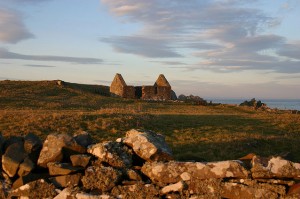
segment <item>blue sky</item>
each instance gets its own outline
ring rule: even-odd
[[[128,85],[142,85],[153,84],[159,74],[164,73],[177,94],[195,94],[207,99],[214,98],[281,98],[300,99],[300,0],[294,0],[187,0],[68,0],[0,0],[0,80],[8,79],[15,80],[47,80],[60,79],[71,82],[109,85],[116,73],[121,73]]]

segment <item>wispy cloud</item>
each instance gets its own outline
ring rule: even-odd
[[[149,62],[155,63],[159,63],[170,66],[170,65],[173,66],[181,66],[188,65],[188,64],[178,61],[151,61]]]
[[[33,38],[34,37],[25,26],[22,19],[22,15],[18,12],[17,11],[5,8],[0,8],[0,41],[6,43],[16,43],[25,39]]]
[[[52,68],[57,66],[44,65],[30,64],[26,64],[25,66],[31,67],[44,68]]]
[[[152,38],[141,36],[120,36],[118,37],[106,38],[102,38],[101,41],[104,42],[112,44],[115,50],[119,52],[121,52],[139,55],[145,57],[150,57],[154,58],[161,57],[159,58],[172,57],[181,57],[181,55],[177,53],[176,53],[174,49],[168,45],[168,41],[166,39],[158,38]]]
[[[17,79],[9,77],[0,76],[0,80],[17,80]]]
[[[94,80],[93,82],[105,85],[110,85],[112,81],[100,80]]]
[[[187,65],[182,67],[188,70],[211,70],[217,72],[232,72],[246,70],[264,70],[282,73],[300,73],[299,60],[300,62],[300,47],[299,42],[289,41],[284,37],[273,34],[267,34],[268,30],[281,24],[283,11],[279,16],[273,16],[266,14],[263,10],[259,8],[259,1],[217,0],[219,1],[207,0],[198,1],[196,0],[187,1],[177,0],[155,0],[151,1],[145,0],[101,0],[115,16],[124,22],[140,24],[140,29],[132,35],[122,36],[113,36],[109,38],[104,38],[100,40],[110,44],[117,52],[128,53],[151,58],[180,58],[182,63],[191,55],[200,61],[191,66]],[[278,9],[285,10],[291,5],[291,1],[279,8]],[[300,3],[293,1],[293,5],[300,5]],[[173,64],[171,62],[167,65],[177,65]]]
[[[41,61],[47,61],[62,62],[66,62],[80,64],[99,64],[103,63],[103,60],[101,59],[95,58],[77,57],[61,56],[41,55],[28,55],[11,52],[6,49],[2,48],[0,48],[0,59],[15,59],[22,60]]]
[[[259,83],[235,84],[235,85],[216,83],[206,82],[191,80],[171,80],[172,88],[177,91],[177,95],[182,94],[188,95],[191,94],[195,94],[207,99],[208,98],[239,98],[248,99],[255,98],[260,99],[265,98],[269,99],[272,98],[277,98],[282,99],[287,97],[288,95],[291,99],[295,99],[299,98],[299,94],[300,90],[299,86],[295,84],[284,85],[277,82],[273,81],[263,83]],[[195,90],[202,91],[198,93]]]

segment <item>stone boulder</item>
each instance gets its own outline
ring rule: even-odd
[[[138,183],[133,185],[119,186],[114,187],[111,192],[112,195],[118,198],[131,199],[136,199],[140,198],[147,199],[159,199],[159,189],[155,186],[151,184],[148,184]]]
[[[130,169],[126,169],[124,172],[125,175],[129,180],[134,181],[142,181],[142,177],[139,172],[135,171],[137,170]]]
[[[93,144],[93,140],[91,136],[88,132],[84,131],[82,131],[82,132],[74,134],[73,137],[78,144],[86,148],[90,145]]]
[[[87,193],[77,193],[76,195],[76,199],[116,199],[115,197],[105,194],[98,195],[94,195]]]
[[[172,154],[171,150],[166,143],[163,135],[157,134],[151,131],[144,131],[132,129],[126,133],[126,137],[123,141],[126,145],[130,146],[138,156],[147,161],[153,162],[154,161],[168,161],[173,160]]]
[[[59,162],[63,160],[64,158],[68,160],[70,155],[77,154],[85,153],[86,149],[78,144],[76,142],[70,135],[64,134],[49,134],[44,142],[43,147],[40,153],[38,161],[38,165],[42,167],[47,168],[47,164],[50,162]]]
[[[57,176],[49,178],[49,179],[55,186],[59,188],[72,187],[78,186],[78,185],[80,182],[82,175],[83,174],[78,173],[77,174],[65,175],[61,176]]]
[[[34,181],[24,185],[15,190],[13,190],[10,194],[8,198],[54,198],[57,194],[55,190],[55,186],[52,184],[47,183],[45,180],[41,179],[41,180]]]
[[[47,173],[32,173],[32,172],[27,175],[23,176],[21,176],[13,182],[12,187],[12,189],[16,189],[24,185],[37,180],[41,179],[45,179],[49,178],[49,174]]]
[[[56,162],[52,162],[47,164],[49,170],[49,174],[52,176],[59,175],[66,175],[77,172],[83,169],[82,167],[75,167],[68,163],[60,163]]]
[[[185,188],[186,190],[187,186],[185,182],[184,181],[180,181],[177,183],[168,185],[162,188],[160,192],[161,195],[165,195],[172,192],[182,192]]]
[[[26,154],[24,150],[23,143],[21,142],[16,142],[8,146],[3,156],[2,157],[2,168],[5,173],[10,177],[14,177],[16,175],[20,165],[22,163],[26,156]]]
[[[18,175],[20,176],[24,176],[29,174],[35,167],[35,164],[33,163],[29,157],[26,157],[23,162],[19,165]]]
[[[220,188],[222,180],[223,179],[217,179],[213,178],[207,179],[203,179],[191,178],[191,180],[185,182],[187,185],[188,190],[188,194],[192,194],[197,196],[200,197],[200,196],[204,198],[220,198]]]
[[[0,156],[2,156],[3,154],[2,148],[3,150],[4,139],[2,134],[0,131]]]
[[[265,178],[290,178],[299,179],[300,177],[300,163],[294,163],[290,161],[284,159],[280,157],[263,158],[258,156],[254,156],[251,163],[252,163],[252,169],[251,167],[252,176],[254,179]]]
[[[73,166],[79,166],[85,168],[87,168],[85,167],[89,164],[91,157],[92,156],[85,154],[78,154],[70,156],[70,160],[71,160]]]
[[[98,191],[105,192],[110,190],[120,182],[121,180],[122,173],[118,170],[111,167],[107,167],[103,166],[102,167],[90,166],[85,170],[85,174],[82,178],[82,182],[83,186],[85,189],[93,191],[94,190]]]
[[[36,135],[32,133],[28,133],[24,138],[24,149],[25,151],[28,155],[31,161],[35,164],[36,164],[41,150],[43,145],[43,144],[40,138]]]
[[[104,162],[114,167],[119,167],[123,168],[124,167],[128,167],[132,166],[132,155],[129,150],[127,146],[126,146],[121,143],[109,141],[110,142],[105,142],[96,144],[94,145],[90,145],[87,151],[89,153],[95,156],[102,162]]]
[[[223,184],[221,194],[222,198],[239,199],[243,198],[244,199],[256,199],[254,198],[261,199],[277,199],[279,195],[271,190],[266,189],[257,187],[251,187],[240,184],[227,182]]]
[[[150,178],[153,182],[163,186],[169,184],[177,183],[181,180],[185,181],[189,181],[194,178],[201,179],[207,179],[214,178],[218,179],[227,178],[248,178],[248,171],[237,162],[235,161],[222,161],[220,162],[203,163],[197,162],[165,162],[167,163],[159,162],[146,162],[143,166],[141,170],[144,174]]]

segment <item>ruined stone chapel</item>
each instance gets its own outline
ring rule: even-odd
[[[153,100],[171,100],[173,91],[172,92],[171,87],[169,83],[163,74],[160,74],[153,86],[149,85],[143,86],[128,86],[124,80],[122,76],[122,75],[117,73],[114,78],[111,84],[110,89],[110,93],[115,96],[118,96],[124,98],[134,99]]]

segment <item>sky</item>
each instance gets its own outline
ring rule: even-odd
[[[116,74],[120,72],[128,85],[152,85],[160,74],[164,74],[177,94],[197,95],[205,99],[224,98],[238,98],[249,99],[254,97],[258,99],[300,99],[300,0],[138,0],[0,0],[0,80],[54,80],[59,79],[69,82],[91,84],[109,85]]]

